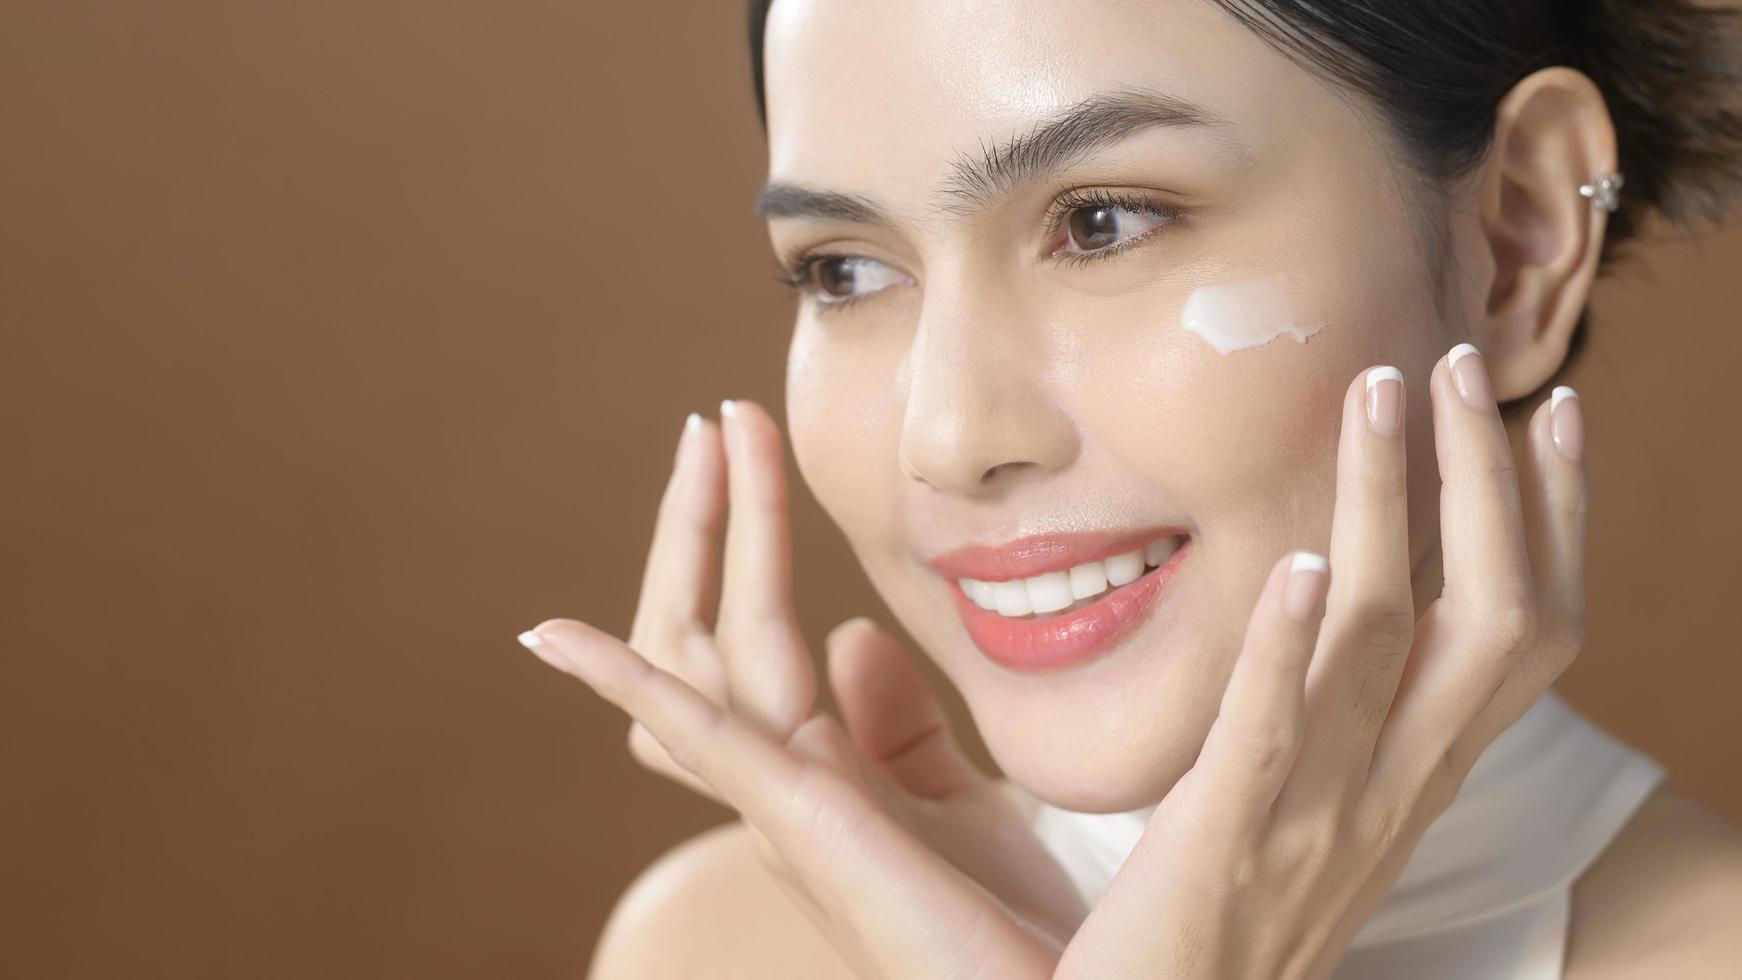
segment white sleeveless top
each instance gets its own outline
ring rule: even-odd
[[[1550,689],[1479,757],[1451,805],[1426,831],[1395,884],[1357,934],[1332,980],[1557,980],[1562,976],[1571,884],[1596,859],[1665,776],[1664,766],[1615,738],[1569,706]],[[1098,900],[1139,837],[1153,806],[1123,813],[1087,814],[1052,806],[1011,785],[1033,810],[1033,827],[1044,844],[1056,855],[1091,905]]]

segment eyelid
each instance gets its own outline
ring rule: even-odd
[[[1162,220],[1148,230],[1101,248],[1081,251],[1053,251],[1046,256],[1056,262],[1076,264],[1108,258],[1149,240],[1184,217],[1184,209],[1144,194],[1091,188],[1070,190],[1059,195],[1047,209],[1047,241],[1052,241],[1060,232],[1065,219],[1073,212],[1090,207],[1117,209],[1156,216]]]
[[[1042,216],[1048,242],[1058,234],[1066,218],[1075,211],[1090,207],[1110,208],[1151,215],[1163,219],[1148,230],[1101,248],[1074,252],[1060,251],[1049,253],[1048,258],[1056,262],[1077,264],[1109,258],[1148,241],[1169,226],[1184,217],[1183,209],[1144,194],[1095,188],[1066,190],[1050,202]],[[802,295],[821,310],[832,312],[888,290],[887,286],[870,292],[856,294],[843,299],[825,299],[812,285],[815,264],[830,260],[857,260],[889,265],[875,257],[827,250],[828,246],[814,246],[800,249],[777,262],[783,272],[777,278],[791,290]]]
[[[798,250],[796,255],[780,261],[781,273],[777,278],[792,291],[799,294],[823,312],[834,312],[868,297],[886,292],[894,286],[886,286],[869,292],[855,294],[842,299],[828,299],[813,285],[815,265],[832,260],[847,262],[874,262],[900,274],[908,281],[894,285],[911,284],[912,279],[893,265],[875,257],[847,252],[828,251],[829,246],[815,246]]]

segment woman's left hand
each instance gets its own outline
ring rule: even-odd
[[[1557,396],[1532,415],[1524,465],[1517,468],[1480,354],[1464,344],[1435,364],[1430,380],[1439,471],[1444,590],[1417,621],[1411,587],[1402,382],[1395,372],[1375,367],[1356,379],[1345,396],[1329,573],[1279,560],[1251,615],[1244,645],[1199,758],[1158,807],[1139,842],[1064,952],[1055,977],[1076,978],[1327,978],[1359,929],[1398,877],[1427,826],[1449,805],[1478,756],[1573,661],[1584,640],[1583,568],[1587,490],[1579,399]]]

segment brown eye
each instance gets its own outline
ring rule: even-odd
[[[824,295],[836,298],[840,298],[852,295],[855,278],[852,260],[848,258],[827,258],[816,263],[816,277],[819,289]]]
[[[1102,247],[1118,239],[1116,232],[1118,224],[1113,215],[1115,208],[1097,206],[1092,208],[1082,208],[1072,213],[1068,226],[1073,240],[1085,249],[1092,249]]]
[[[1124,193],[1096,190],[1069,194],[1057,200],[1049,210],[1049,224],[1057,244],[1053,257],[1072,263],[1111,257],[1152,238],[1165,226],[1180,218],[1184,212],[1174,206]]]
[[[892,285],[899,285],[912,281],[891,267],[870,257],[846,255],[815,255],[805,261],[802,270],[794,283],[812,295],[816,303],[822,306],[843,306],[866,296],[879,292]]]

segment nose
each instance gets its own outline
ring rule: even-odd
[[[1048,385],[1049,366],[1055,359],[1039,326],[1026,319],[1014,291],[980,287],[973,290],[928,291],[899,381],[907,386],[900,452],[903,473],[942,492],[966,496],[986,495],[1028,474],[1056,471],[1074,457],[1077,441],[1070,418]]]

